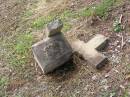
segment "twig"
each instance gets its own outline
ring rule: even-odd
[[[121,13],[119,20],[120,25],[122,22],[123,15]]]
[[[121,48],[122,50],[124,46],[124,38],[122,34],[121,38],[122,36]]]

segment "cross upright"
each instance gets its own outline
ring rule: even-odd
[[[99,69],[103,67],[104,66],[104,62],[108,61],[107,60],[106,55],[105,57],[102,53],[98,52],[103,49],[106,45],[108,40],[108,38],[100,34],[97,34],[95,37],[86,43],[83,41],[78,40],[72,43],[72,47],[75,52],[77,52],[83,56],[85,60],[89,61],[89,62],[95,66],[96,66],[97,69]]]

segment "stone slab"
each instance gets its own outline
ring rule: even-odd
[[[108,38],[102,35],[98,34],[96,36],[86,43],[82,41],[78,40],[72,43],[72,47],[75,52],[77,52],[83,56],[85,60],[89,61],[89,62],[95,66],[96,66],[97,69],[99,69],[104,66],[104,62],[106,62],[107,58],[102,54],[98,51],[101,50],[107,45]]]
[[[55,35],[55,36],[50,38],[46,38],[46,39],[39,42],[33,45],[32,48],[35,60],[36,60],[38,64],[41,68],[42,70],[45,74],[51,72],[58,67],[62,65],[69,60],[72,54],[72,49],[68,42],[62,34],[57,34],[59,35]]]

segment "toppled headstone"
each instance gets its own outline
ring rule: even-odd
[[[99,69],[104,66],[104,62],[106,62],[107,58],[102,54],[99,52],[101,50],[106,46],[108,38],[102,35],[98,34],[94,37],[94,38],[89,41],[87,42],[89,43],[86,43],[82,41],[78,40],[72,43],[72,46],[73,50],[77,52],[83,56],[85,60],[89,61],[89,62],[95,66],[96,66],[97,69]]]
[[[38,64],[41,68],[42,70],[45,74],[51,72],[58,67],[62,65],[69,60],[72,54],[72,49],[68,42],[65,38],[61,32],[61,30],[63,26],[62,22],[60,20],[56,20],[54,21],[49,24],[48,23],[47,29],[48,27],[48,37],[45,39],[33,45],[32,48],[35,60],[36,60]]]

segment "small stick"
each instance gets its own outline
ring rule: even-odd
[[[123,16],[122,13],[119,19],[119,22],[121,25]]]
[[[121,49],[123,49],[124,43],[124,38],[122,34],[122,40]]]

